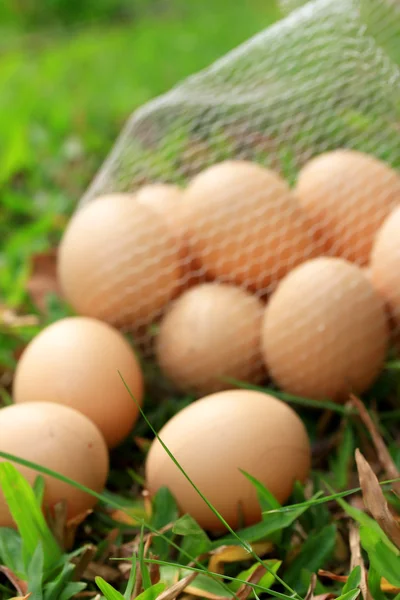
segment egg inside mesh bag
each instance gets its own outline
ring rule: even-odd
[[[97,203],[101,195],[126,193],[133,195],[145,185],[158,183],[178,185],[186,190],[181,199],[189,207],[185,224],[200,279],[232,284],[245,288],[265,300],[292,268],[313,256],[338,254],[360,266],[369,264],[369,257],[351,252],[350,247],[337,252],[339,244],[327,245],[318,233],[318,225],[295,192],[300,171],[310,160],[322,154],[344,149],[370,155],[395,172],[400,168],[400,149],[398,127],[400,116],[400,80],[398,44],[400,13],[391,0],[316,0],[310,2],[283,0],[289,14],[197,75],[191,77],[163,96],[147,104],[132,115],[102,168],[80,203],[78,213]],[[139,286],[138,305],[143,313],[142,322],[157,320],[180,293],[182,260],[172,247],[169,260],[155,276],[149,270]],[[129,278],[138,267],[139,251],[132,260],[132,243],[121,244],[118,254],[126,270],[119,276],[120,290],[104,307],[104,314],[115,323],[123,323],[125,313],[137,309],[123,309],[118,299],[125,296]],[[354,202],[341,211],[335,226],[340,232],[348,222],[354,228],[354,239],[362,240],[365,223],[356,215],[361,211],[366,187],[361,180],[359,197],[354,191]],[[260,171],[272,173],[286,187],[288,200],[271,217],[271,184],[254,187]],[[235,160],[229,191],[222,174],[216,178],[215,187],[190,200],[194,188],[204,176]],[[312,219],[301,236],[309,242],[295,244],[296,232],[285,237],[280,231],[290,231],[289,222],[299,229],[303,219]],[[379,193],[372,189],[367,203],[375,216],[379,211]],[[111,272],[105,260],[98,274],[106,286]],[[249,165],[247,174],[239,182],[239,163]],[[150,290],[155,290],[159,302],[155,306]],[[127,231],[122,226],[116,238],[123,238]],[[151,339],[155,331],[146,330],[145,337]],[[350,182],[354,174],[350,169],[346,176]],[[86,255],[82,249],[79,256],[83,262]],[[219,208],[217,195],[224,199]],[[92,294],[89,304],[97,302]],[[106,246],[103,251],[104,260],[108,252]],[[397,203],[396,197],[387,210]],[[154,358],[152,347],[148,356]],[[88,223],[87,236],[91,235]]]

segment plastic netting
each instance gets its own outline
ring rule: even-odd
[[[400,4],[395,0],[282,0],[282,19],[212,65],[133,113],[102,168],[82,199],[63,244],[73,246],[73,259],[64,259],[62,245],[60,272],[66,295],[78,312],[101,318],[132,332],[146,357],[157,360],[163,371],[179,388],[206,391],[222,387],[221,378],[230,377],[256,382],[266,377],[269,366],[262,351],[263,309],[279,283],[295,266],[319,256],[337,256],[366,268],[378,229],[400,199],[400,92]],[[283,345],[291,346],[301,333],[305,338],[298,348],[304,365],[311,359],[319,371],[315,350],[307,352],[317,333],[329,329],[329,318],[339,325],[318,348],[331,364],[374,339],[384,348],[381,314],[363,281],[355,301],[340,288],[340,272],[335,280],[317,280],[305,291],[298,289],[303,311],[296,313],[296,294],[292,296],[295,316],[282,317]],[[346,332],[323,299],[337,295],[348,299],[342,314]],[[308,163],[314,157],[340,149],[359,151],[363,155],[341,152],[326,156],[325,163]],[[346,371],[328,375],[344,378],[352,387],[352,360]],[[360,321],[352,335],[350,326],[361,314]],[[154,184],[170,184],[169,188],[148,188]],[[391,311],[396,330],[396,306]],[[357,291],[357,280],[347,284]],[[114,195],[107,203],[99,197]]]

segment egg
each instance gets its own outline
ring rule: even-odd
[[[182,273],[182,285],[180,291],[200,282],[203,279],[201,265],[190,255],[188,244],[184,234],[184,194],[182,189],[176,185],[159,183],[143,185],[136,194],[137,201],[157,212],[157,214],[163,218],[169,226],[171,233],[175,238],[179,245],[180,262]]]
[[[292,268],[307,258],[315,255],[318,249],[308,230],[308,225],[286,182],[272,171],[250,162],[238,160],[227,160],[206,169],[193,178],[185,193],[185,219],[191,251],[200,261],[209,277],[225,282],[242,284],[248,288],[264,291],[282,277]]]
[[[10,405],[0,410],[0,450],[52,470],[81,484],[98,493],[102,492],[107,479],[109,462],[107,448],[103,437],[95,425],[86,417],[71,407],[45,402],[30,402],[32,403]],[[72,518],[92,508],[98,502],[93,496],[57,479],[21,465],[14,463],[19,471],[32,485],[39,474],[43,476],[45,483],[44,503],[50,507],[62,501],[66,501],[67,517]],[[0,490],[0,527],[15,527],[3,495]]]
[[[400,326],[400,205],[387,218],[377,234],[371,255],[371,278],[374,285],[382,296],[388,307],[396,325]]]
[[[162,370],[178,389],[206,393],[232,387],[224,378],[256,382],[262,374],[261,341],[260,331],[263,312],[263,304],[259,299],[244,290],[228,284],[205,283],[189,289],[173,304],[161,322],[156,343],[156,355]]]
[[[302,207],[308,214],[315,229],[315,233],[328,253],[355,262],[361,266],[368,263],[375,235],[386,217],[400,201],[400,175],[383,162],[369,155],[354,150],[341,149],[324,153],[310,160],[300,172],[295,190],[296,195]]]
[[[118,372],[120,372],[136,400],[141,404],[143,396],[143,376],[135,354],[128,343],[120,333],[107,324],[88,317],[69,317],[55,322],[40,332],[28,345],[23,352],[16,369],[13,387],[13,395],[16,403],[39,402],[52,402],[71,406],[85,415],[95,423],[104,436],[109,447],[115,447],[129,434],[138,417],[138,406],[130,396]]]
[[[181,282],[179,245],[163,218],[128,194],[115,194],[100,197],[86,205],[73,216],[66,230],[60,245],[58,260],[58,274],[62,290],[67,300],[78,314],[97,318],[118,326],[137,329],[155,319],[176,292]]]
[[[334,401],[346,400],[349,392],[361,393],[371,385],[383,367],[388,344],[388,325],[383,302],[361,268],[340,258],[330,257],[321,257],[306,262],[295,269],[282,280],[266,308],[262,326],[262,344],[265,363],[273,380],[286,392],[313,399],[330,399]]]
[[[260,481],[283,504],[291,494],[295,480],[306,481],[310,467],[310,446],[306,430],[301,420],[289,406],[269,395],[254,391],[242,390],[228,390],[209,395],[192,403],[174,416],[159,432],[160,438],[200,491],[219,512],[232,528],[253,524],[261,519],[261,511],[255,488],[240,470],[245,471]],[[166,452],[157,438],[152,444],[145,463],[146,487],[152,496],[163,486],[167,486],[175,498],[182,513],[188,513],[206,530],[219,531],[224,529],[219,520],[200,497]]]

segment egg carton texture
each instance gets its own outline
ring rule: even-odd
[[[113,235],[105,240],[97,268],[90,263],[87,275],[82,272],[79,279],[87,281],[91,305],[103,305],[100,317],[124,329],[131,330],[130,319],[135,310],[135,337],[147,356],[154,356],[162,314],[183,302],[182,317],[192,324],[193,340],[208,326],[199,302],[197,309],[198,333],[195,329],[196,300],[183,301],[195,284],[235,286],[259,299],[263,306],[286,274],[304,261],[320,256],[339,256],[367,269],[374,234],[399,200],[400,132],[400,10],[393,0],[282,0],[283,18],[207,68],[136,111],[128,121],[112,151],[79,204],[75,219],[101,196],[128,194],[134,204],[138,191],[150,184],[168,184],[182,190],[182,196],[165,213],[174,228],[184,212],[181,223],[182,237],[162,229],[159,214],[150,219],[140,207],[134,219],[108,220]],[[240,310],[240,327],[228,300],[218,300],[227,355],[237,348],[236,360],[240,362],[243,347],[251,354],[253,380],[263,379],[263,361],[253,333],[246,338],[246,309]],[[188,341],[178,352],[181,362],[185,353],[194,372],[201,361]],[[357,154],[333,154],[333,165],[308,162],[313,158],[341,149]],[[315,314],[305,308],[301,330],[316,328]],[[206,343],[218,346],[215,322]],[[368,311],[368,301],[357,300],[358,310]],[[247,318],[251,332],[256,318],[254,310]],[[222,355],[219,375],[227,376],[236,369],[224,371]],[[218,167],[206,182],[200,174]],[[335,182],[321,181],[337,169]],[[256,170],[258,165],[269,170],[269,178]],[[326,360],[335,360],[334,342]],[[147,228],[141,239],[131,233]],[[120,302],[124,294],[131,297],[130,303]],[[90,240],[90,225],[83,227]],[[310,293],[309,306],[317,300]]]

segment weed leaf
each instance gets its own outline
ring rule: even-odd
[[[107,600],[125,600],[123,595],[107,582],[100,576],[95,576],[95,582],[98,587],[106,599]]]
[[[286,571],[285,576],[285,580],[291,585],[299,587],[300,576],[302,569],[307,568],[310,572],[315,572],[325,564],[327,560],[331,557],[334,551],[336,542],[336,526],[332,524],[327,526],[317,533],[309,536],[302,545],[298,554]],[[307,591],[304,589],[298,589],[299,593]]]
[[[366,527],[360,527],[360,535],[361,543],[365,551],[367,552],[371,567],[377,571],[380,575],[386,579],[393,585],[400,588],[400,554],[397,550],[393,551],[388,545],[383,542],[379,535],[374,531]]]
[[[12,463],[5,462],[0,464],[0,483],[4,496],[22,539],[24,560],[25,568],[33,558],[39,541],[42,548],[44,560],[44,569],[46,570],[60,560],[62,553],[60,548],[54,538],[44,518],[41,508],[37,503],[33,489]]]

